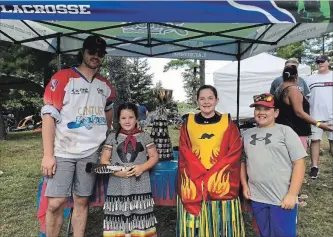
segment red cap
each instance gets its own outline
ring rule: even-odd
[[[251,104],[250,107],[255,107],[257,105],[261,105],[266,107],[273,108],[275,107],[275,103],[274,96],[268,93],[264,93],[264,94],[254,96],[253,99],[254,99],[254,103]]]

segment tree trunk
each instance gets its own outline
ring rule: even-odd
[[[0,140],[6,140],[6,128],[4,119],[1,109],[0,111]]]
[[[199,68],[200,72],[199,70],[200,76],[200,86],[205,85],[205,60],[200,60],[200,70]]]

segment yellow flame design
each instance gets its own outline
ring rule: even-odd
[[[227,165],[221,170],[217,172],[216,172],[209,178],[208,183],[208,191],[212,193],[214,193],[222,197],[228,193],[229,193],[230,189],[230,185],[229,180],[230,172],[225,173],[226,168],[230,165]]]
[[[185,200],[194,200],[196,196],[196,189],[195,185],[192,180],[189,179],[186,173],[185,169],[184,168],[184,172],[185,173],[181,174],[181,189],[182,199]]]

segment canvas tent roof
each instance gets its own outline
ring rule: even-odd
[[[253,100],[253,95],[261,94],[267,92],[269,92],[272,81],[281,75],[285,64],[285,59],[279,58],[266,53],[263,53],[241,61],[240,92],[239,117],[244,118],[253,117],[253,108],[249,108],[249,106]],[[221,112],[229,112],[233,118],[237,116],[237,97],[235,96],[237,89],[237,70],[238,62],[232,62],[213,73],[214,86],[217,88],[220,99],[216,109]],[[299,76],[304,78],[311,74],[311,67],[300,63],[298,68]]]
[[[274,48],[332,31],[333,9],[329,2],[322,1],[321,5],[316,4],[317,1],[274,1],[270,0],[242,1],[227,0],[223,1],[65,1],[47,1],[47,3],[39,1],[0,1],[0,40],[4,40],[22,44],[42,50],[59,54],[64,53],[75,53],[81,48],[83,40],[90,34],[98,34],[106,39],[108,46],[108,54],[114,56],[125,56],[204,59],[209,60],[235,60],[239,58],[246,58]]]

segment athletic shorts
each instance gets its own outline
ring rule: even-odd
[[[259,228],[261,237],[296,237],[296,231],[297,209],[297,205],[291,210],[287,210],[283,209],[279,206],[251,201],[252,210]]]
[[[97,163],[99,156],[97,152],[96,152],[91,155],[87,157],[83,158],[74,158],[76,159],[69,158],[65,158],[55,157],[56,161],[56,170],[55,174],[50,178],[48,178],[46,187],[45,196],[50,197],[67,197],[71,196],[72,192],[79,196],[84,197],[92,196],[95,182],[95,173],[88,173],[85,171],[86,165],[89,162]]]
[[[321,142],[323,135],[323,129],[317,127],[313,125],[311,125],[311,129],[312,135],[310,137],[311,140],[313,141],[320,140]],[[326,133],[328,140],[333,141],[333,132],[326,131]],[[330,121],[321,121],[319,122],[324,123],[333,124],[333,120],[328,120]]]

